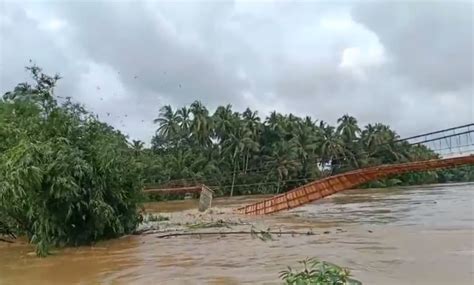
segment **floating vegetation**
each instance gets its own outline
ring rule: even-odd
[[[300,270],[295,270],[289,266],[286,270],[281,271],[279,277],[288,285],[362,285],[361,282],[350,277],[350,272],[348,269],[340,267],[334,264],[323,261],[320,261],[314,258],[310,258],[297,262],[304,267]]]
[[[144,216],[144,222],[155,222],[168,221],[171,219],[167,216],[156,214],[148,214]]]

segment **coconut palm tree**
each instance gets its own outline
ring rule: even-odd
[[[159,125],[157,132],[159,134],[163,137],[170,140],[174,140],[179,132],[178,116],[173,110],[170,105],[164,105],[160,110],[158,118],[154,119],[154,123]]]
[[[206,107],[199,101],[194,101],[190,107],[190,111],[193,115],[193,119],[191,125],[191,136],[199,145],[204,147],[209,146],[211,142],[212,122],[209,116],[209,113]]]
[[[306,122],[301,122],[298,126],[294,131],[295,133],[292,142],[295,146],[296,150],[296,154],[301,165],[302,169],[302,176],[305,176],[311,172],[313,177],[318,172],[316,157],[316,153],[318,146],[318,139],[316,134]]]
[[[343,141],[332,126],[325,126],[322,132],[322,142],[320,146],[320,150],[321,160],[323,165],[329,163],[332,165],[336,162],[346,158],[346,152]]]
[[[253,140],[251,131],[244,126],[238,121],[234,121],[236,125],[232,129],[232,131],[229,135],[227,139],[223,141],[223,155],[227,157],[232,163],[232,183],[230,196],[231,195],[232,197],[234,188],[235,178],[238,172],[240,172],[239,167],[244,166],[245,168],[246,160],[245,154],[251,151],[258,151],[258,143]]]
[[[270,155],[266,157],[269,163],[269,164],[273,166],[270,175],[276,176],[277,180],[277,188],[276,193],[280,192],[282,184],[292,173],[296,173],[301,165],[296,159],[297,155],[297,147],[291,142],[281,141],[272,146],[272,151]]]
[[[178,109],[176,113],[177,117],[177,122],[181,130],[181,132],[185,133],[189,132],[189,131],[191,124],[191,114],[190,110],[186,107],[182,107],[181,109]]]
[[[352,116],[346,114],[337,120],[338,124],[337,130],[338,134],[343,138],[345,142],[352,142],[357,139],[357,138],[361,131],[358,125],[357,119]]]
[[[389,163],[400,160],[406,158],[406,156],[403,151],[402,143],[395,143],[399,137],[389,126],[378,123],[374,125],[367,125],[362,133],[361,140],[363,146],[372,164]]]
[[[259,141],[262,128],[260,120],[257,111],[252,111],[248,108],[242,113],[243,121],[243,125],[242,127],[247,129],[250,133],[249,141],[247,139],[247,144],[245,156],[244,161],[244,173],[246,173],[249,166],[249,162],[252,155],[258,153],[259,149],[260,149],[260,145]]]
[[[233,127],[233,121],[235,118],[233,115],[232,106],[229,104],[225,106],[219,106],[214,113],[212,117],[214,124],[214,135],[218,142],[220,142],[227,139],[228,135],[231,131]]]
[[[144,146],[144,142],[143,142],[139,140],[132,140],[132,142],[131,146],[134,152],[135,156],[138,156],[141,152],[142,151]]]

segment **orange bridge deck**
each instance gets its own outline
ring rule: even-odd
[[[336,175],[312,182],[296,188],[285,193],[277,195],[259,202],[238,208],[237,212],[244,214],[253,215],[268,214],[284,210],[292,209],[317,200],[341,191],[346,190],[365,183],[389,176],[403,173],[448,168],[463,165],[474,164],[474,155],[469,155],[460,157],[411,162],[399,164],[385,165],[365,168]]]

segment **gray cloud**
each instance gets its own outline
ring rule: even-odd
[[[377,34],[382,43],[393,58],[393,63],[396,71],[421,87],[436,91],[446,91],[468,87],[472,88],[473,76],[473,3],[468,1],[462,2],[423,2],[419,1],[403,3],[390,2],[373,4],[363,3],[353,8],[353,15],[356,20],[362,23]]]
[[[179,8],[177,7],[161,7],[151,4],[144,4],[120,3],[110,4],[85,2],[61,7],[60,14],[64,15],[72,26],[78,27],[74,32],[73,41],[82,43],[85,51],[91,60],[111,66],[118,72],[120,81],[137,94],[140,100],[148,100],[143,94],[151,95],[155,93],[172,98],[172,102],[179,103],[207,97],[218,98],[225,101],[231,96],[238,96],[238,91],[245,86],[245,82],[237,78],[233,69],[214,54],[212,49],[208,49],[190,35],[180,31],[179,23],[170,20],[164,16],[171,12],[168,8]],[[214,29],[207,18],[197,30],[203,33],[211,33]],[[216,13],[220,13],[223,9],[219,7],[204,7],[204,14],[212,14],[211,9]],[[83,21],[86,14],[87,20]]]
[[[27,11],[21,7],[14,5],[9,5],[4,3],[0,13],[0,92],[4,92],[10,89],[20,82],[23,82],[29,79],[24,68],[32,60],[41,63],[41,65],[49,74],[60,73],[69,79],[62,82],[59,91],[62,93],[74,93],[77,89],[78,75],[86,69],[77,58],[70,54],[61,39],[48,31],[35,19],[27,15]]]
[[[157,3],[150,1],[136,3],[105,2],[44,3],[4,3],[0,13],[1,28],[0,59],[0,91],[4,92],[26,77],[23,68],[30,58],[50,72],[59,72],[64,76],[57,93],[73,97],[101,116],[105,120],[134,137],[149,140],[155,127],[151,122],[162,104],[170,103],[176,106],[188,104],[197,99],[212,107],[229,103],[240,109],[250,106],[264,115],[271,110],[306,115],[332,122],[344,113],[354,114],[363,123],[379,121],[393,125],[403,136],[473,121],[473,24],[471,3],[391,2],[385,5],[370,2],[324,3],[295,2],[289,3],[207,2],[175,2]]]

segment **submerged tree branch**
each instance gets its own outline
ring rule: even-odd
[[[14,243],[14,241],[6,239],[4,239],[0,237],[0,242],[10,243]]]
[[[223,232],[213,231],[211,232],[188,232],[170,233],[156,236],[157,239],[182,236],[191,236],[214,235],[218,235],[222,236],[231,235],[244,235],[249,234],[254,235],[267,234],[271,234],[279,236],[284,235],[317,235],[311,231],[306,232],[286,231],[264,231],[260,232],[250,231],[233,231]]]

